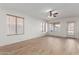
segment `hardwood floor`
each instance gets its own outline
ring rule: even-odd
[[[79,53],[79,40],[78,39],[74,39],[60,38],[48,36],[39,38],[36,39],[28,40],[21,42],[6,46],[2,47],[0,47],[0,51],[1,53],[0,54],[7,54],[20,55],[78,55]]]

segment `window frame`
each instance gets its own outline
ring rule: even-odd
[[[54,27],[53,23],[49,23],[49,31],[52,32],[54,31]]]
[[[45,33],[48,32],[48,23],[46,22],[41,22],[41,31]]]
[[[68,21],[67,23],[67,36],[71,36],[75,36],[75,25],[76,25],[75,21]],[[71,35],[68,33],[69,29],[68,31],[68,24],[70,23],[74,23],[74,31],[73,29],[74,34],[72,35]]]
[[[61,31],[59,30],[61,27],[61,23],[59,22],[54,22],[53,24],[54,28],[54,32]],[[55,28],[57,27],[54,25],[59,24],[60,26],[60,27],[57,31]]]
[[[24,33],[24,21],[24,17],[21,17],[9,14],[5,14],[10,17],[11,16],[16,18],[15,21],[15,32],[17,33],[13,34],[7,34],[8,36],[17,35],[23,35]],[[23,33],[19,34],[17,32],[17,27],[18,29],[17,24],[17,18],[22,18],[23,22],[22,25],[23,23],[23,28],[22,26],[23,32],[22,30]],[[9,23],[8,27],[10,25]],[[8,20],[8,19],[7,18],[7,20]],[[8,28],[8,30],[9,30],[9,29]]]

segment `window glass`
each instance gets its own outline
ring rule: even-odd
[[[53,24],[49,24],[50,33],[51,32],[55,29],[54,28]]]
[[[74,35],[74,32],[75,28],[74,27],[75,23],[68,23],[68,35]]]
[[[23,23],[24,21],[25,20],[21,17],[11,15],[7,15],[7,19],[8,29],[8,35],[17,34],[23,34],[24,33],[24,29],[23,31],[24,27],[23,29],[24,25]]]
[[[59,31],[60,29],[60,23],[54,23],[54,31]]]
[[[17,34],[23,34],[23,30],[24,32],[23,27],[24,27],[23,24],[23,20],[24,22],[23,18],[17,18]]]
[[[8,16],[7,25],[8,23],[8,34],[16,34],[16,17],[10,16]]]

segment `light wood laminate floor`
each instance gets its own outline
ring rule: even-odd
[[[8,54],[21,55],[73,55],[71,54],[75,55],[79,54],[79,40],[78,39],[74,39],[60,38],[48,36],[44,37],[43,37],[35,39],[28,40],[21,42],[10,45],[4,46],[5,47],[0,47],[0,52],[3,54]]]

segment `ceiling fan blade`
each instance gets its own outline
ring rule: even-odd
[[[54,13],[53,16],[56,17],[56,15],[59,13]]]
[[[50,16],[52,16],[52,11],[50,11]]]

